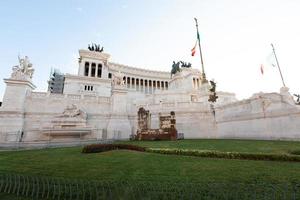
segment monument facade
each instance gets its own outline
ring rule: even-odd
[[[143,69],[115,63],[110,61],[110,55],[104,52],[100,46],[91,47],[87,50],[81,49],[79,53],[78,74],[64,74],[64,85],[62,93],[40,92],[34,92],[35,86],[32,80],[34,73],[34,67],[27,57],[19,59],[19,65],[13,67],[11,77],[4,80],[6,87],[2,105],[0,109],[0,142],[31,141],[67,140],[80,139],[128,139],[137,136],[138,131],[143,132],[143,126],[150,130],[158,129],[162,130],[166,128],[175,130],[186,138],[232,138],[255,139],[277,139],[300,140],[300,114],[299,105],[296,105],[287,88],[282,88],[279,93],[259,93],[246,100],[238,101],[233,93],[217,91],[215,85],[203,80],[201,72],[185,63],[173,65],[172,72],[167,72]],[[145,109],[149,115],[146,121],[141,122],[138,112],[141,108]],[[175,120],[176,113],[176,127],[171,128],[172,124],[168,124],[168,128],[163,122]],[[170,112],[174,112],[174,120],[171,116]]]

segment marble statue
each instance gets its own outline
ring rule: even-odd
[[[12,69],[13,71],[11,75],[11,78],[14,79],[22,79],[20,80],[32,79],[32,78],[34,71],[32,63],[30,63],[28,56],[25,56],[25,58],[20,58],[18,55],[19,65],[15,66],[14,65]]]
[[[112,82],[114,86],[124,86],[125,84],[124,80],[123,79],[124,76],[123,75],[119,70],[118,73],[114,73],[113,76],[113,80]]]

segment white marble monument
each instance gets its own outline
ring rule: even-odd
[[[207,83],[203,83],[201,72],[195,68],[183,68],[171,76],[170,72],[148,70],[110,62],[110,54],[88,50],[79,50],[79,61],[78,74],[65,74],[64,89],[62,94],[57,94],[46,92],[34,92],[35,86],[32,82],[34,71],[33,66],[27,57],[19,59],[19,65],[13,67],[11,77],[4,80],[6,87],[2,107],[0,107],[0,143],[21,141],[26,142],[55,140],[92,139],[129,139],[131,134],[135,134],[138,126],[137,113],[138,109],[142,107],[150,111],[151,117],[151,129],[159,126],[159,115],[169,114],[173,110],[176,114],[176,128],[180,134],[184,133],[184,138],[224,138],[300,140],[300,113],[299,106],[294,101],[287,88],[281,88],[279,93],[256,93],[249,99],[238,101],[233,93],[217,91],[218,98],[216,103],[208,102],[211,86]]]

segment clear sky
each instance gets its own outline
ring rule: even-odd
[[[111,61],[147,69],[170,71],[173,60],[183,60],[192,63],[194,68],[201,69],[198,51],[195,57],[191,57],[190,53],[196,39],[196,31],[193,18],[198,17],[205,68],[208,79],[214,79],[217,83],[218,90],[236,93],[239,99],[246,98],[257,92],[277,92],[282,85],[277,68],[266,66],[264,76],[260,72],[260,66],[271,52],[270,42],[274,43],[285,81],[292,93],[300,93],[298,78],[299,74],[300,40],[300,0],[160,0],[28,0],[24,1],[14,0],[1,0],[0,5],[0,80],[0,100],[6,88],[2,78],[10,77],[11,67],[18,64],[17,54],[29,57],[35,68],[33,83],[37,86],[37,91],[46,91],[51,66],[65,73],[77,73],[78,65],[78,49],[85,48],[92,42],[102,44],[105,52],[111,54]]]

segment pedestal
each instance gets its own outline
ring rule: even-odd
[[[125,87],[121,86],[116,87],[116,86],[112,89],[111,104],[111,113],[112,113],[108,123],[107,130],[108,139],[129,139],[130,135],[132,132],[130,122],[128,117],[127,108],[127,90]]]
[[[27,80],[6,79],[5,79],[4,80],[5,84],[6,82],[6,87],[3,99],[2,110],[5,111],[11,111],[24,112],[25,105],[25,101],[27,93],[32,91],[35,87],[31,81]]]
[[[295,102],[292,95],[289,93],[289,88],[287,87],[282,87],[281,86],[280,91],[281,96],[282,94],[283,100],[292,105],[295,105]]]
[[[5,143],[6,142],[14,142],[23,141],[24,131],[24,122],[25,104],[27,93],[32,91],[35,87],[30,80],[5,79],[4,80],[6,84],[6,88],[1,109],[1,114],[6,116],[0,120],[0,131],[6,135],[3,139]]]

